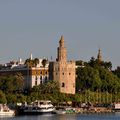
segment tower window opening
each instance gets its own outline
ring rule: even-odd
[[[62,86],[63,87],[65,87],[65,83],[63,81]]]

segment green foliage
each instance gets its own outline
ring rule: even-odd
[[[113,93],[118,92],[119,92],[120,88],[120,79],[110,71],[107,70],[102,68],[99,68],[99,72],[102,83],[101,90],[102,91],[115,92]]]
[[[4,103],[3,104],[7,103],[6,97],[4,93],[0,90],[0,103]]]
[[[118,66],[117,69],[116,69],[112,72],[120,78],[120,66]]]
[[[11,94],[13,93],[9,94],[6,94],[7,102],[10,103],[17,103],[17,98],[16,94]]]
[[[43,94],[50,93],[48,94],[53,93],[59,92],[59,85],[57,81],[55,81],[49,80],[47,83],[41,84],[37,86],[34,86],[31,91],[33,92],[37,92],[41,94]]]
[[[93,68],[89,66],[82,68],[77,68],[77,73],[76,86],[77,91],[85,90],[86,89],[90,89],[91,91],[95,91],[100,89],[100,90],[104,92],[105,91],[112,92],[116,93],[114,92],[119,92],[120,88],[120,79],[110,71],[106,69],[101,67]]]
[[[38,63],[39,65],[39,60],[40,59],[36,58],[32,60],[29,58],[30,59],[26,59],[24,64],[28,66],[29,67],[36,67],[37,65]]]
[[[94,69],[93,68],[88,66],[88,67],[81,68],[77,68],[76,72],[77,70],[77,74],[76,87],[77,91],[81,90],[90,89],[94,91],[100,88],[101,86],[101,80],[100,79],[98,70]]]
[[[47,59],[43,59],[42,62],[43,67],[45,67],[48,61]]]
[[[112,68],[112,64],[109,60],[109,62],[104,61],[100,61],[96,59],[93,57],[91,57],[90,62],[89,60],[88,65],[94,68],[95,68],[99,67],[97,68],[101,67],[104,68],[108,70],[111,70]]]
[[[16,73],[15,78],[14,82],[13,80],[13,85],[15,85],[14,89],[19,91],[23,91],[24,82],[24,78],[21,73]]]
[[[5,93],[11,93],[19,91],[17,92],[22,91],[23,91],[23,83],[24,83],[22,74],[21,73],[17,73],[15,76],[9,75],[11,76],[1,76],[0,79],[0,89]]]
[[[120,91],[120,79],[116,76],[116,75],[120,75],[120,70],[118,66],[117,70],[115,70],[113,75],[112,71],[111,73],[112,63],[110,62],[99,61],[93,57],[91,57],[90,61],[83,67],[78,67],[76,71],[77,75],[76,82],[76,88],[77,92],[79,92],[84,91],[90,89],[88,90],[94,91],[101,90],[102,92],[107,91],[110,93],[115,93]],[[79,62],[75,62],[78,64],[82,63],[81,62],[80,60]],[[116,74],[115,76],[114,74],[115,74]]]

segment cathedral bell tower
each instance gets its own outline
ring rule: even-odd
[[[101,49],[98,50],[97,60],[100,62],[102,61],[102,56]]]

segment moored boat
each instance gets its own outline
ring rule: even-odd
[[[54,111],[54,107],[51,102],[52,101],[40,100],[41,101],[37,100],[36,101],[32,103],[29,105],[26,104],[21,106],[19,110],[19,113],[22,114],[39,114],[48,113],[52,113]]]
[[[54,113],[59,114],[66,114],[66,109],[63,107],[56,107],[54,111]]]
[[[0,104],[0,116],[7,116],[5,117],[10,116],[14,116],[15,115],[15,111],[10,109],[6,104]]]
[[[113,111],[116,112],[120,112],[120,103],[118,102],[119,103],[114,103],[113,106]]]

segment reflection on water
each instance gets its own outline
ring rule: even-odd
[[[120,120],[120,113],[110,113],[106,114],[102,113],[103,114],[66,114],[62,115],[52,114],[36,115],[31,115],[27,116],[27,115],[22,116],[8,117],[3,117],[1,118],[0,116],[0,120]]]

